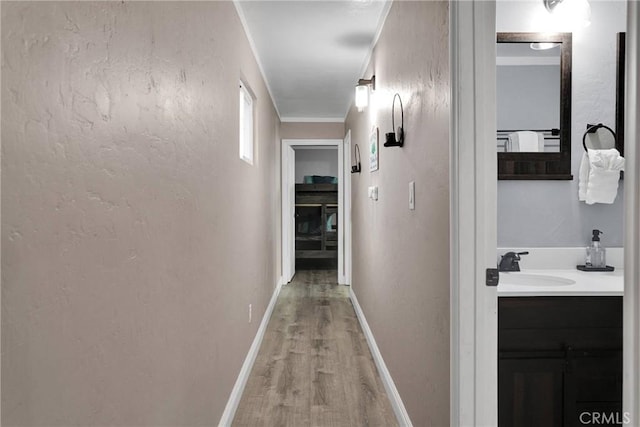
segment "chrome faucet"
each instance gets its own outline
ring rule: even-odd
[[[526,251],[524,252],[517,252],[519,253],[512,252],[508,252],[502,256],[498,267],[499,271],[509,272],[510,271],[520,271],[519,263],[517,262],[521,260],[521,255],[530,254]]]

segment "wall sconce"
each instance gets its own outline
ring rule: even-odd
[[[566,21],[585,27],[589,26],[591,23],[591,9],[588,0],[543,0],[544,5],[548,12],[553,15],[558,17],[559,20]]]
[[[392,129],[395,129],[395,101],[397,97],[400,105],[401,115],[401,126],[397,128],[397,132],[386,133],[386,141],[384,144],[385,147],[395,147],[393,146],[403,147],[404,141],[404,122],[403,105],[400,96],[397,92],[394,96],[392,106]]]
[[[358,110],[358,112],[362,112],[364,108],[368,107],[369,101],[369,86],[371,86],[371,91],[375,90],[375,75],[373,75],[371,79],[359,79],[358,84],[355,89],[355,104]]]
[[[355,144],[354,151],[354,160],[356,163],[356,165],[352,165],[351,169],[351,173],[361,173],[361,163],[360,152],[358,144]]]

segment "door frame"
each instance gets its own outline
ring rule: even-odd
[[[351,190],[351,130],[348,129],[344,139],[343,160],[344,202],[344,250],[343,254],[344,264],[344,283],[351,286],[352,280],[352,213]]]
[[[486,105],[495,105],[495,0],[450,3],[451,101],[451,389],[451,426],[497,426],[497,290],[485,287],[484,271],[487,266],[495,266],[496,258],[495,229],[496,189],[488,179],[494,180],[497,169],[495,151],[486,149],[492,144],[481,144],[495,137],[495,113],[495,109],[482,109]],[[625,107],[625,205],[624,209],[625,239],[623,318],[623,410],[630,419],[629,425],[637,425],[640,421],[640,277],[640,175],[640,149],[637,142],[640,137],[639,70],[640,46],[639,42],[640,3],[627,0],[626,90]]]
[[[294,228],[294,222],[293,201],[291,200],[292,190],[292,180],[295,181],[295,151],[291,145],[282,144],[281,149],[281,216],[281,245],[282,273],[281,283],[286,284],[291,281],[295,273],[295,249],[294,245],[290,244],[292,238],[291,234]]]
[[[345,174],[345,168],[343,140],[339,139],[282,139],[282,163],[281,167],[282,189],[282,239],[283,283],[289,283],[295,272],[295,244],[293,240],[295,223],[294,218],[294,201],[290,196],[290,188],[296,183],[291,181],[291,168],[295,166],[295,156],[289,156],[289,149],[301,148],[317,146],[322,147],[328,147],[333,146],[337,147],[338,165],[338,279],[338,284],[349,284],[345,275],[345,261],[349,261],[345,256],[345,233],[350,233],[350,221],[346,221],[344,215],[345,205],[344,205],[346,178],[350,179],[350,175]]]
[[[640,5],[635,1],[627,1],[626,71],[625,94],[625,148],[624,217],[625,230],[624,251],[623,343],[623,411],[628,414],[630,421],[629,425],[637,425],[640,421],[640,363],[640,291],[638,287],[640,283],[640,217],[640,198],[638,194],[640,187],[640,147],[638,147],[640,112],[638,101],[640,94],[640,85],[638,85],[639,71],[640,46],[638,42],[640,17]]]
[[[451,384],[450,425],[455,426],[497,426],[497,289],[485,285],[485,269],[496,266],[497,228],[497,158],[494,145],[488,142],[494,140],[496,129],[496,111],[486,105],[496,105],[495,80],[495,1],[450,1],[451,114],[450,169],[451,182],[450,219],[451,341]]]

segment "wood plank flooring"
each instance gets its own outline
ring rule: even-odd
[[[255,363],[234,419],[233,426],[289,426],[293,427],[316,426],[328,427],[357,426],[398,426],[397,422],[348,295],[348,287],[336,285],[336,271],[298,271],[292,282],[282,288]]]

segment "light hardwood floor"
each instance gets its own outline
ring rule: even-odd
[[[336,427],[343,426],[398,426],[395,417],[348,295],[348,287],[336,285],[336,271],[299,271],[289,285],[283,286],[277,301],[258,355],[234,419],[233,426],[289,426],[293,427],[316,426]]]

